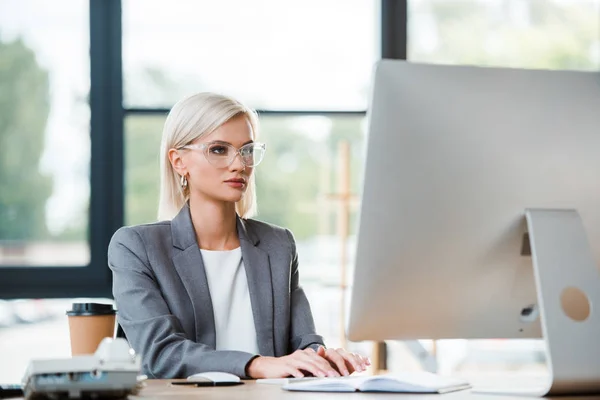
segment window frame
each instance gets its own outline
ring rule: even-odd
[[[110,271],[107,267],[107,249],[112,233],[122,225],[123,217],[123,121],[124,115],[122,105],[121,8],[120,1],[89,0],[90,65],[90,135],[91,151],[89,221],[87,238],[90,248],[90,264],[83,266],[0,266],[0,299],[29,298],[106,297],[111,297],[112,284]]]
[[[113,233],[124,224],[125,193],[124,188],[124,130],[125,118],[131,115],[165,115],[170,110],[166,108],[125,108],[123,103],[122,32],[122,0],[89,0],[90,68],[91,83],[89,96],[91,117],[90,122],[91,155],[90,176],[90,197],[88,239],[90,250],[90,264],[82,266],[0,266],[0,299],[96,297],[112,298],[112,276],[107,264],[107,248]],[[407,59],[407,22],[408,0],[379,0],[380,26],[380,49],[382,58]],[[265,109],[256,111],[265,116],[366,116],[366,110],[327,111],[307,110],[271,110]]]

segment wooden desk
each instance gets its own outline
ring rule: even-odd
[[[254,400],[289,399],[347,399],[351,396],[358,400],[383,400],[388,399],[419,400],[455,400],[459,399],[478,400],[531,400],[536,398],[523,396],[506,396],[475,394],[467,390],[449,393],[441,395],[417,394],[371,393],[344,393],[292,392],[284,391],[277,385],[258,384],[253,381],[245,381],[244,385],[225,387],[201,387],[175,386],[168,384],[173,380],[148,380],[145,387],[138,396],[130,396],[130,399],[184,400],[191,399],[231,399]],[[583,397],[559,397],[553,399],[560,400],[576,399],[581,400],[599,400],[600,396],[587,396]]]

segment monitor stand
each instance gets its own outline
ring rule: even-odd
[[[508,390],[485,390],[485,392],[519,394],[540,396],[559,395],[596,394],[600,393],[600,271],[595,262],[581,218],[576,210],[526,209],[526,217],[529,234],[540,319],[550,379],[543,387],[525,388],[512,387]]]

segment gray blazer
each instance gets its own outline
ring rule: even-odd
[[[133,349],[142,356],[142,370],[151,378],[180,378],[205,371],[224,371],[246,378],[246,365],[257,355],[239,351],[216,351],[213,307],[202,259],[188,207],[184,206],[177,216],[171,221],[121,228],[114,234],[108,249],[108,263],[113,275],[113,293],[118,311],[118,319]],[[316,334],[313,319],[307,298],[299,283],[297,251],[291,231],[254,220],[237,219],[237,227],[246,274],[260,355],[277,357],[289,354],[296,350],[323,344],[323,338]]]

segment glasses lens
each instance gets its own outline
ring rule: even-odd
[[[229,166],[236,154],[235,150],[232,146],[224,144],[216,143],[208,146],[206,155],[209,162],[217,167],[224,167]]]
[[[252,143],[245,146],[240,149],[240,152],[244,161],[244,164],[249,167],[253,167],[258,165],[262,160],[264,156],[265,152],[264,145],[256,143]]]

